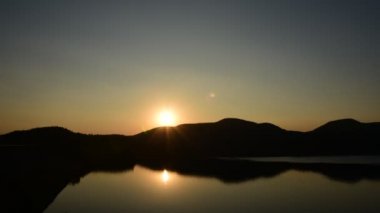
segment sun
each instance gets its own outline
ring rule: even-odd
[[[160,126],[172,126],[176,125],[176,118],[174,112],[170,110],[164,110],[160,112],[159,112],[157,117],[157,121]]]

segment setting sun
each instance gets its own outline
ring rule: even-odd
[[[168,110],[160,111],[157,117],[157,121],[160,126],[174,126],[176,124],[176,120],[175,115],[172,111]]]

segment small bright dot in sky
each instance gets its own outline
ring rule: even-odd
[[[164,110],[160,112],[159,113],[157,117],[157,121],[160,126],[172,126],[176,125],[176,118],[174,112],[170,110]]]
[[[212,92],[210,93],[209,94],[210,99],[211,98],[215,98],[216,96],[216,94]]]

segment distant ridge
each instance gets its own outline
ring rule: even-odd
[[[73,132],[65,128],[57,126],[50,126],[46,127],[40,127],[34,128],[27,130],[18,130],[5,134],[6,135],[11,135],[30,134],[69,134],[73,133]]]
[[[216,122],[210,123],[182,124],[175,127],[158,127],[133,136],[111,135],[87,135],[73,132],[61,127],[47,127],[21,131],[16,131],[0,136],[0,145],[11,144],[55,146],[67,144],[83,144],[79,147],[86,149],[92,146],[91,144],[97,144],[99,150],[122,150],[130,156],[136,157],[147,156],[155,158],[170,157],[212,157],[225,156],[232,157],[267,156],[288,156],[293,155],[297,156],[314,155],[380,155],[380,123],[362,123],[353,119],[342,119],[329,122],[309,132],[288,131],[270,123],[257,123],[236,118],[226,118]]]
[[[346,119],[342,119],[328,122],[312,131],[317,132],[324,132],[343,131],[351,131],[361,127],[364,124],[356,120],[349,118]]]
[[[257,124],[256,122],[250,121],[245,120],[237,118],[226,118],[222,119],[216,122],[217,123],[231,123],[229,124],[236,123],[234,124],[239,123],[241,124],[242,123],[253,124]]]
[[[33,144],[31,145],[36,145],[45,143],[45,142],[54,140],[56,144],[57,143],[64,143],[68,141],[72,141],[72,140],[80,135],[79,133],[75,133],[63,127],[54,126],[52,127],[40,127],[27,130],[19,130],[8,133],[4,135],[0,136],[0,145],[5,143],[9,144],[26,145]]]
[[[237,118],[225,118],[215,122],[199,123],[195,123],[181,124],[177,126],[173,127],[158,127],[145,131],[146,132],[159,129],[166,128],[164,129],[173,128],[178,128],[191,126],[195,126],[220,125],[234,127],[251,126],[259,126],[281,130],[287,131],[280,127],[275,125],[271,123],[263,122],[265,123],[258,123]],[[310,132],[335,131],[340,130],[352,130],[353,128],[357,128],[363,125],[371,124],[376,125],[380,125],[380,122],[363,123],[351,118],[347,118],[345,119],[341,119],[328,122],[316,128]],[[36,135],[40,134],[45,135],[53,134],[51,135],[70,134],[83,134],[81,133],[76,133],[66,128],[58,126],[47,126],[45,127],[38,127],[25,130],[17,130],[1,135],[0,136],[9,136],[27,134],[31,134]],[[123,135],[117,134],[111,134],[114,135],[121,136]],[[142,132],[136,135],[143,133]]]
[[[252,125],[257,125],[257,127],[266,128],[270,128],[273,130],[283,130],[283,129],[273,124],[269,123],[258,123],[250,121],[240,119],[236,118],[225,118],[215,123],[219,123],[227,125],[232,125],[230,126],[237,125],[235,126],[242,125],[249,125],[254,126]]]

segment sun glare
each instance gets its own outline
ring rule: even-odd
[[[161,178],[162,182],[166,184],[170,179],[170,176],[167,170],[166,169],[164,170],[163,171],[161,175]]]
[[[173,112],[169,110],[164,110],[159,113],[157,119],[159,125],[162,126],[173,126],[177,123],[176,122],[175,116]]]

